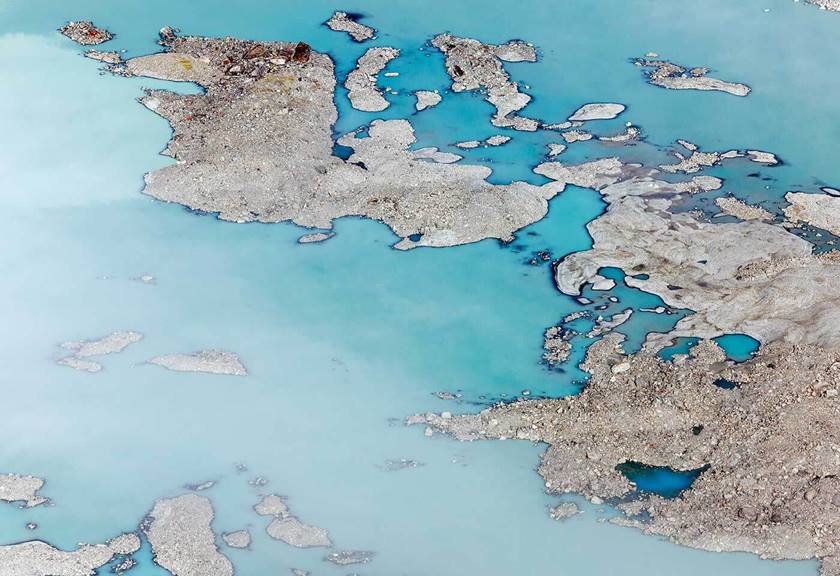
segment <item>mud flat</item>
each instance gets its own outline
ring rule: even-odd
[[[700,67],[690,69],[665,60],[656,60],[641,58],[634,61],[637,66],[651,69],[646,75],[649,84],[672,90],[686,90],[719,91],[742,97],[747,96],[751,91],[750,87],[744,84],[730,82],[707,76],[709,69]]]
[[[422,91],[416,91],[415,94],[417,101],[415,105],[415,110],[420,111],[436,106],[442,101],[442,97],[438,92],[421,90]]]
[[[549,444],[538,468],[549,493],[579,493],[592,500],[612,502],[627,515],[619,522],[667,537],[680,544],[712,551],[745,551],[776,559],[820,558],[824,575],[837,575],[840,531],[837,509],[840,504],[840,431],[835,424],[840,413],[840,354],[818,347],[778,342],[762,348],[754,358],[738,365],[726,360],[724,352],[709,340],[693,348],[690,356],[671,363],[650,355],[625,356],[615,333],[592,345],[582,366],[592,377],[580,396],[556,400],[526,400],[487,409],[479,414],[445,418],[430,413],[409,419],[464,440],[514,438]],[[615,467],[630,462],[700,473],[691,488],[674,499],[641,492]],[[721,378],[738,383],[735,389],[723,389],[714,383]]]
[[[715,204],[721,209],[721,215],[727,215],[734,216],[742,220],[756,220],[769,221],[773,219],[773,215],[765,209],[759,206],[748,204],[734,197],[720,197],[715,200]]]
[[[115,557],[129,555],[139,550],[141,543],[139,537],[132,532],[117,537],[104,544],[91,545],[83,544],[77,550],[69,552],[58,549],[43,541],[35,540],[12,545],[0,546],[0,576],[91,576],[98,569],[106,565]]]
[[[495,126],[527,131],[535,131],[539,125],[537,121],[516,115],[521,110],[531,101],[531,97],[519,91],[518,84],[512,81],[502,66],[502,62],[536,62],[537,54],[534,47],[521,41],[513,41],[499,45],[484,44],[477,40],[468,38],[462,38],[448,34],[441,34],[432,39],[432,45],[445,54],[445,67],[452,81],[452,91],[457,92],[479,90],[485,91],[486,99],[497,109],[490,122]]]
[[[384,97],[381,90],[376,85],[379,72],[385,68],[390,61],[398,57],[400,53],[398,49],[387,47],[375,47],[370,49],[360,57],[354,70],[348,75],[344,84],[348,91],[348,97],[353,108],[363,111],[374,112],[385,110],[391,105]]]
[[[790,204],[784,210],[785,217],[792,223],[804,222],[827,231],[836,236],[840,236],[840,198],[826,194],[813,194],[790,192],[784,197]]]
[[[193,494],[186,494],[175,498],[158,500],[141,527],[151,545],[155,563],[167,570],[174,576],[232,576],[234,572],[231,561],[218,550],[215,540],[215,534],[211,526],[214,515],[213,507],[207,498]]]
[[[355,42],[363,42],[375,38],[375,29],[358,22],[358,17],[341,11],[336,11],[329,20],[324,23],[327,27],[334,31],[347,33]]]
[[[560,188],[552,183],[536,186],[521,182],[495,186],[486,181],[493,171],[484,166],[450,165],[417,160],[409,148],[415,141],[413,127],[405,120],[373,121],[367,138],[357,138],[355,132],[341,137],[338,143],[354,149],[347,161],[333,155],[332,125],[336,120],[334,67],[330,58],[301,43],[263,43],[176,35],[170,28],[160,31],[164,52],[127,60],[124,66],[130,75],[195,82],[207,89],[205,94],[184,95],[162,90],[149,90],[140,102],[169,121],[175,134],[164,152],[178,162],[146,175],[145,193],[164,201],[174,202],[235,222],[277,222],[289,220],[304,227],[331,230],[334,218],[355,215],[383,221],[402,239],[395,247],[405,249],[420,246],[449,246],[493,238],[510,241],[515,231],[545,216],[548,201]],[[495,47],[488,57],[497,60],[496,52],[509,60],[522,51],[521,58],[535,57],[534,49],[521,42]],[[508,79],[498,62],[498,72]]]
[[[89,21],[69,21],[58,30],[63,35],[77,43],[83,45],[98,45],[113,39],[113,34],[103,28],[99,28]]]
[[[234,353],[222,350],[206,350],[187,354],[172,354],[164,355],[153,358],[148,362],[165,368],[169,370],[181,372],[199,372],[223,375],[248,376],[248,372],[238,356]]]
[[[27,509],[47,503],[48,499],[39,495],[39,492],[45,483],[43,479],[34,476],[14,474],[0,474],[0,501],[9,502],[21,502]]]
[[[583,122],[587,121],[611,119],[615,118],[623,112],[627,108],[623,105],[614,103],[589,103],[578,109],[568,120],[572,122]]]
[[[121,352],[130,345],[143,339],[143,335],[139,332],[129,331],[116,331],[101,338],[94,340],[70,341],[61,344],[61,348],[74,352],[69,356],[59,358],[56,362],[60,365],[66,366],[81,371],[94,373],[102,370],[102,365],[88,358],[97,357]]]

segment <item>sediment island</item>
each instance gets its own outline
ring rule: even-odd
[[[587,226],[593,245],[552,264],[555,287],[568,297],[580,297],[583,287],[609,291],[616,283],[602,274],[604,268],[619,268],[628,286],[659,296],[668,308],[689,311],[667,334],[649,333],[641,351],[627,354],[615,328],[630,319],[632,308],[598,322],[589,335],[595,339],[582,366],[591,378],[580,396],[554,400],[535,399],[494,406],[477,415],[421,414],[408,420],[465,440],[514,438],[548,444],[539,469],[550,492],[583,494],[595,502],[608,502],[624,513],[616,522],[668,537],[677,543],[707,550],[752,552],[769,558],[819,558],[824,576],[840,576],[840,430],[840,293],[840,252],[814,253],[812,244],[791,231],[801,222],[836,231],[836,209],[825,194],[788,195],[784,221],[766,207],[722,199],[714,202],[727,218],[714,220],[701,212],[679,210],[694,194],[723,193],[724,180],[700,172],[728,161],[754,162],[768,167],[781,164],[774,154],[756,150],[705,151],[685,140],[678,141],[674,162],[648,166],[615,156],[574,164],[546,160],[533,169],[549,183],[489,184],[490,169],[442,157],[437,149],[413,150],[414,130],[408,119],[375,120],[363,129],[334,137],[336,72],[330,57],[301,42],[263,42],[181,35],[167,27],[159,32],[163,52],[120,62],[119,74],[194,82],[206,92],[187,95],[148,89],[140,102],[172,124],[173,136],[164,152],[178,162],[146,175],[145,194],[236,222],[294,222],[329,236],[334,218],[355,215],[382,221],[401,238],[394,247],[450,246],[494,238],[509,242],[517,230],[546,216],[548,201],[571,185],[598,191],[607,209]],[[479,91],[494,108],[491,125],[518,130],[559,129],[566,144],[582,141],[628,142],[640,136],[636,126],[612,137],[598,137],[570,122],[549,127],[518,114],[531,101],[504,69],[501,62],[535,62],[537,49],[521,40],[495,45],[441,33],[430,43],[443,53],[453,92]],[[715,90],[746,97],[750,87],[709,77],[707,68],[688,69],[664,60],[642,59],[651,84],[670,89]],[[282,497],[263,499],[256,512],[271,517],[268,534],[295,547],[332,546],[326,531],[292,517]],[[623,465],[661,467],[697,474],[693,485],[674,499],[640,492],[620,470]],[[204,533],[212,513],[195,497],[189,501],[159,501],[144,528],[151,541],[155,520],[174,504],[200,508],[201,551],[221,576],[230,572]],[[734,363],[712,339],[727,334],[747,334],[761,344],[750,360]],[[545,361],[561,364],[568,359],[571,345],[562,324],[545,331]],[[625,110],[620,104],[596,104],[578,109],[575,122],[612,119]],[[657,353],[685,336],[701,340],[691,351],[666,362]],[[158,542],[171,543],[166,526],[158,521]],[[369,96],[376,88],[369,74],[360,88]],[[459,143],[466,149],[492,144],[488,139]],[[334,154],[335,144],[350,149],[346,157]],[[184,354],[176,359],[189,366],[196,359]],[[340,564],[364,554],[334,557]],[[553,157],[565,150],[556,144],[548,150]],[[567,505],[556,516],[574,513]]]

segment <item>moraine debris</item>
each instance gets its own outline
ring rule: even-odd
[[[572,502],[563,502],[558,505],[550,508],[549,513],[550,517],[554,520],[564,520],[575,516],[581,513],[581,511],[576,503]]]
[[[548,491],[555,494],[577,493],[594,502],[612,502],[626,515],[613,522],[667,537],[678,544],[710,551],[745,551],[773,559],[821,559],[823,576],[837,575],[840,534],[836,508],[840,501],[840,459],[831,447],[840,445],[840,431],[835,424],[840,410],[840,351],[774,341],[742,364],[727,361],[725,352],[709,339],[702,342],[679,362],[666,362],[651,354],[624,355],[619,334],[612,334],[591,345],[582,368],[592,375],[587,386],[578,396],[559,399],[523,400],[494,406],[478,414],[445,418],[431,413],[410,418],[409,423],[428,426],[462,440],[517,439],[548,444],[538,470]],[[694,483],[676,499],[641,491],[618,469],[629,462],[698,473]],[[720,378],[738,383],[737,393],[714,384]]]
[[[327,531],[321,528],[304,523],[291,514],[284,497],[274,494],[265,496],[254,508],[257,515],[273,517],[266,529],[267,534],[273,539],[282,541],[292,546],[300,548],[321,547],[328,547],[333,546]]]
[[[69,21],[59,29],[59,32],[68,38],[81,45],[98,45],[113,39],[113,34],[106,30],[95,26],[91,21]]]
[[[489,137],[484,141],[485,145],[489,146],[496,147],[503,145],[509,142],[512,138],[506,135],[494,135]]]
[[[570,144],[581,141],[587,141],[593,138],[592,134],[586,131],[580,130],[570,130],[561,133],[562,138],[564,139],[567,144]]]
[[[348,91],[348,97],[354,109],[369,112],[378,112],[387,109],[391,104],[384,98],[381,90],[376,85],[378,73],[382,71],[390,61],[398,57],[400,53],[399,49],[388,47],[376,47],[368,49],[366,53],[360,57],[354,70],[349,73],[344,84]]]
[[[496,108],[496,112],[490,121],[494,126],[511,128],[524,131],[536,131],[539,125],[538,121],[516,115],[532,100],[530,96],[519,91],[518,83],[512,81],[502,66],[502,62],[537,62],[537,53],[533,46],[517,39],[501,45],[484,44],[477,40],[468,38],[462,38],[448,34],[440,34],[432,40],[431,44],[445,54],[445,65],[452,82],[452,91],[457,92],[479,90],[486,92],[486,100]]]
[[[237,354],[222,350],[205,350],[187,354],[171,354],[159,356],[151,359],[148,363],[160,366],[172,371],[185,372],[198,372],[222,375],[247,376],[248,372]]]
[[[357,564],[366,564],[372,561],[375,555],[375,552],[369,551],[357,551],[340,551],[329,554],[323,558],[324,560],[337,565],[343,566]]]
[[[101,338],[94,340],[68,341],[61,344],[61,348],[72,351],[71,355],[59,358],[56,362],[60,365],[70,367],[77,370],[95,373],[102,370],[101,364],[88,358],[120,353],[130,345],[143,339],[143,334],[133,331],[116,331]]]
[[[330,29],[337,32],[345,32],[355,41],[360,43],[375,38],[375,29],[358,22],[360,16],[356,14],[351,14],[341,11],[336,11],[329,20],[324,23]]]
[[[274,518],[265,530],[272,539],[279,540],[297,548],[328,547],[333,545],[326,530],[321,528],[303,523],[297,518],[292,516],[281,518]]]
[[[599,136],[598,140],[602,142],[621,143],[621,144],[637,140],[641,137],[641,131],[639,128],[628,123],[624,132],[609,136]]]
[[[796,192],[788,192],[784,198],[790,203],[784,210],[785,217],[792,223],[804,222],[810,225],[827,231],[836,236],[840,236],[840,198],[826,194],[812,194]]]
[[[734,197],[729,196],[715,199],[715,203],[721,210],[721,215],[727,215],[736,217],[742,220],[754,220],[769,221],[773,220],[773,214],[760,206],[748,204]]]
[[[416,141],[411,124],[407,120],[372,121],[365,139],[353,133],[339,137],[338,144],[354,150],[347,161],[334,155],[333,125],[336,120],[334,67],[331,58],[299,44],[277,42],[267,43],[177,35],[171,27],[160,31],[164,52],[126,60],[127,74],[171,80],[197,82],[206,93],[186,95],[163,90],[148,90],[140,102],[170,122],[174,135],[164,152],[178,161],[146,175],[145,193],[160,200],[173,202],[235,222],[272,222],[291,221],[304,227],[331,231],[333,220],[351,214],[385,222],[401,239],[394,247],[404,250],[420,246],[451,246],[492,238],[510,242],[515,231],[543,217],[558,187],[553,183],[537,186],[521,182],[496,186],[486,181],[493,171],[484,166],[417,161],[409,147]],[[517,50],[534,51],[522,42],[495,49],[509,59]],[[259,116],[249,113],[255,106],[264,111]],[[277,161],[265,163],[267,155]],[[232,156],[223,150],[237,150]]]
[[[234,571],[230,560],[219,551],[215,541],[216,537],[211,525],[214,517],[214,510],[208,498],[194,494],[186,494],[173,498],[158,500],[141,527],[152,548],[152,552],[155,563],[168,571],[174,576],[233,576]]]
[[[223,533],[222,538],[226,545],[235,549],[248,549],[251,543],[251,536],[249,530],[240,530],[238,531]]]
[[[125,533],[103,544],[81,544],[75,551],[69,552],[54,547],[44,541],[36,540],[7,545],[0,545],[0,576],[42,576],[46,575],[75,576],[89,576],[110,562],[116,557],[127,556],[138,551],[142,543],[135,533]]]
[[[417,100],[415,107],[418,112],[438,105],[442,100],[442,96],[436,91],[430,91],[423,90],[419,91],[415,91],[415,95]]]
[[[9,474],[0,474],[0,501],[11,503],[20,502],[24,508],[30,508],[45,504],[50,501],[38,494],[46,482],[41,478],[29,475]]]
[[[119,65],[122,61],[120,53],[115,51],[100,51],[91,49],[83,53],[85,57],[111,65]]]
[[[333,232],[317,232],[305,234],[299,237],[297,241],[300,244],[321,243],[331,238],[336,234]]]
[[[665,60],[656,60],[644,58],[640,58],[633,61],[637,66],[652,69],[646,75],[649,84],[672,90],[686,90],[719,91],[733,95],[743,97],[747,96],[751,91],[750,87],[744,84],[728,82],[707,76],[709,70],[705,68],[695,68],[689,69]]]
[[[589,103],[578,109],[568,120],[572,122],[584,122],[588,121],[614,119],[625,111],[626,107],[622,104],[610,103]]]
[[[416,159],[424,159],[433,161],[437,163],[449,164],[460,161],[463,157],[457,154],[440,151],[437,147],[426,147],[414,151],[413,154]]]

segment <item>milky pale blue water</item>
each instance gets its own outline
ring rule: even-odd
[[[5,137],[0,145],[0,202],[6,216],[0,239],[3,374],[0,378],[0,470],[44,475],[54,507],[25,510],[0,505],[0,540],[5,543],[38,537],[67,548],[133,529],[158,497],[179,494],[186,483],[220,480],[211,491],[219,532],[250,526],[255,538],[251,551],[225,550],[241,574],[271,574],[296,566],[327,575],[348,572],[320,561],[322,551],[297,550],[269,539],[251,508],[261,490],[287,494],[294,513],[329,530],[338,547],[377,550],[368,575],[647,574],[812,574],[815,563],[770,563],[745,554],[716,555],[682,548],[595,520],[605,514],[585,505],[586,514],[563,523],[551,522],[545,510],[557,500],[546,495],[534,470],[541,447],[516,442],[460,443],[391,422],[420,410],[477,410],[475,403],[521,394],[562,395],[579,390],[579,371],[549,371],[540,364],[542,330],[581,307],[553,289],[550,266],[527,264],[535,251],[550,250],[553,259],[591,245],[583,225],[604,209],[594,192],[572,188],[551,202],[550,214],[507,246],[491,241],[458,248],[400,253],[389,248],[396,238],[380,224],[348,218],[337,223],[338,237],[322,245],[297,246],[299,230],[289,225],[232,225],[140,195],[143,173],[169,162],[158,155],[169,136],[167,123],[135,103],[143,86],[167,86],[162,82],[101,76],[79,49],[53,31],[66,19],[91,18],[118,34],[112,45],[134,55],[154,51],[156,30],[167,23],[197,34],[305,41],[332,54],[342,75],[365,48],[319,25],[335,8],[364,13],[381,32],[374,44],[399,46],[404,54],[388,68],[402,74],[385,82],[401,92],[382,116],[352,111],[340,91],[338,132],[354,129],[377,117],[410,116],[421,145],[442,146],[499,132],[488,125],[490,107],[474,94],[449,95],[439,108],[414,116],[411,90],[447,87],[440,55],[420,49],[434,33],[447,31],[495,42],[521,36],[541,48],[541,63],[507,66],[535,98],[527,113],[557,122],[587,101],[621,101],[629,112],[598,131],[618,131],[626,118],[642,126],[654,145],[685,137],[710,149],[755,148],[777,151],[788,164],[772,171],[772,189],[745,186],[736,170],[723,169],[734,192],[773,200],[788,187],[838,183],[837,126],[821,119],[840,115],[840,75],[833,74],[840,49],[834,40],[840,17],[785,0],[704,3],[700,6],[659,2],[426,2],[351,1],[340,5],[323,2],[123,2],[0,0],[0,119]],[[711,66],[720,77],[753,85],[751,97],[664,91],[648,86],[627,59],[653,50],[684,64]],[[103,373],[88,375],[55,365],[56,345],[64,340],[96,337],[117,329],[140,330],[145,340],[104,361]],[[213,347],[238,351],[252,374],[246,378],[172,373],[142,362],[155,355]],[[508,146],[465,153],[468,161],[490,164],[495,182],[529,177],[552,134],[516,134]],[[657,300],[619,284],[604,315]],[[633,343],[648,330],[668,330],[662,315],[636,315],[624,328]],[[386,459],[412,458],[426,465],[393,473],[383,469]],[[144,549],[136,575],[161,575]],[[570,158],[611,154],[588,144],[569,151]],[[440,401],[431,394],[439,390],[462,391],[462,403]],[[647,145],[625,152],[645,157],[662,153]],[[246,484],[258,473],[271,480],[263,490]],[[147,272],[159,281],[151,287],[129,279]],[[249,472],[236,475],[233,462],[246,462]]]

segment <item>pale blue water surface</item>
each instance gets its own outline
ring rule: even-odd
[[[585,514],[560,524],[549,519],[546,508],[554,503],[534,471],[541,447],[515,442],[459,443],[398,424],[405,415],[427,410],[461,412],[522,393],[555,396],[578,392],[583,374],[573,368],[549,370],[540,363],[542,331],[582,306],[553,289],[550,264],[529,265],[534,253],[548,249],[553,260],[591,245],[584,226],[605,207],[595,192],[571,187],[551,202],[549,216],[504,246],[492,240],[457,248],[400,253],[389,247],[397,240],[382,224],[350,218],[337,222],[337,237],[321,245],[297,246],[300,230],[291,225],[229,224],[142,196],[142,174],[170,162],[158,154],[170,135],[167,123],[135,102],[142,88],[168,83],[99,75],[97,63],[80,57],[82,49],[54,32],[65,20],[89,18],[118,34],[111,45],[131,56],[156,50],[156,30],[168,24],[189,33],[273,40],[304,40],[335,57],[341,78],[365,48],[319,25],[337,8],[362,13],[380,32],[374,44],[400,47],[404,55],[388,67],[402,75],[382,80],[400,92],[384,115],[353,111],[340,90],[338,133],[354,129],[377,117],[410,117],[421,145],[439,146],[498,133],[488,123],[490,107],[475,94],[448,95],[437,109],[414,116],[412,90],[448,87],[441,56],[423,45],[436,33],[447,31],[492,42],[522,37],[540,47],[540,63],[507,65],[535,100],[524,114],[559,122],[586,101],[618,101],[629,106],[623,117],[594,128],[604,133],[618,131],[627,119],[643,127],[649,143],[618,151],[627,159],[660,160],[674,138],[686,138],[708,149],[752,148],[776,151],[787,164],[774,170],[736,164],[714,171],[727,180],[724,191],[774,207],[787,189],[815,190],[819,184],[839,185],[838,129],[840,81],[840,17],[788,0],[710,0],[700,3],[639,1],[511,2],[259,1],[226,2],[0,0],[0,204],[6,218],[0,234],[0,307],[3,368],[0,385],[0,471],[41,475],[54,506],[25,510],[0,505],[0,545],[37,537],[67,549],[133,529],[158,497],[180,494],[187,483],[219,480],[211,491],[218,532],[250,527],[255,540],[248,552],[223,548],[241,575],[280,574],[294,566],[336,576],[349,570],[321,562],[322,551],[293,549],[264,535],[265,521],[250,510],[261,492],[286,494],[294,514],[329,530],[337,547],[376,550],[376,560],[359,571],[373,576],[677,574],[802,575],[815,573],[815,562],[764,562],[748,554],[705,554],[597,521],[611,514],[584,504]],[[719,77],[752,85],[751,96],[666,91],[649,86],[628,59],[652,50],[681,64],[710,66]],[[493,167],[495,181],[542,180],[531,173],[556,133],[514,134],[508,146],[465,153],[468,160]],[[142,331],[146,339],[104,360],[100,374],[78,373],[55,364],[60,341],[102,336],[118,328]],[[155,355],[214,347],[237,351],[251,372],[247,379],[169,372],[142,362]],[[625,287],[619,274],[615,291],[591,295],[603,315],[659,304],[658,298]],[[632,348],[651,330],[666,331],[680,315],[637,314],[622,328]],[[587,143],[568,150],[569,160],[616,153]],[[137,576],[160,575],[147,548],[138,557]],[[425,463],[418,468],[387,472],[384,461],[403,457]],[[461,391],[457,403],[433,397],[439,390]],[[156,286],[129,280],[145,272],[156,275]],[[730,341],[734,355],[749,355],[748,343]],[[246,484],[258,474],[271,480],[263,489]],[[247,463],[248,473],[236,474],[235,462]]]

